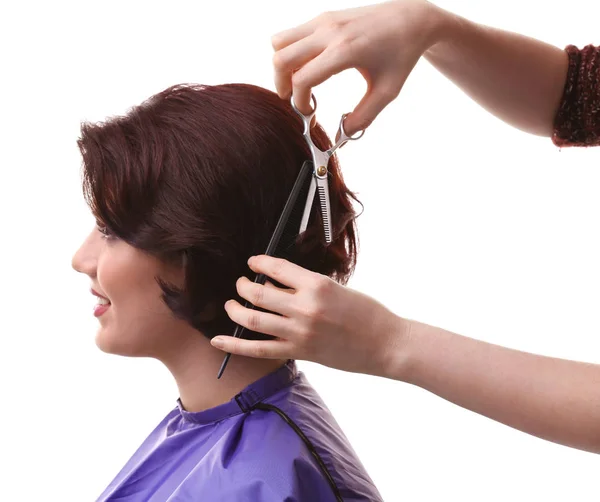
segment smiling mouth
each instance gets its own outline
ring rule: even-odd
[[[97,297],[99,303],[104,304],[110,304],[110,300],[107,298],[101,295],[96,291],[92,288],[91,287],[90,291],[93,296]]]
[[[94,316],[99,317],[102,315],[110,308],[111,304],[107,299],[104,303],[100,301],[94,306],[93,310]]]

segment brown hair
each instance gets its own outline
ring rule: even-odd
[[[239,298],[234,286],[238,277],[245,275],[252,280],[254,276],[247,266],[247,259],[252,255],[263,253],[301,166],[311,156],[302,134],[302,123],[288,101],[282,100],[273,92],[248,84],[231,84],[212,86],[183,84],[170,87],[129,110],[125,116],[112,117],[101,123],[83,123],[78,143],[83,159],[83,187],[85,199],[97,220],[118,238],[141,250],[167,260],[179,260],[185,255],[185,286],[179,289],[160,280],[164,300],[173,312],[209,337],[232,332],[233,324],[222,307],[226,299]],[[314,209],[308,227],[290,259],[301,266],[329,276],[341,283],[346,283],[355,266],[357,245],[352,199],[357,200],[344,183],[335,157],[330,160],[329,184],[334,241],[327,247],[318,210]],[[323,150],[332,144],[318,123],[312,130],[313,142]],[[206,321],[206,311],[211,305],[216,314]]]

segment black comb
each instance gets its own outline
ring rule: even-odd
[[[268,256],[274,256],[285,258],[294,246],[299,232],[302,217],[307,198],[313,171],[313,165],[312,161],[305,161],[301,168],[294,185],[289,196],[264,254]],[[236,323],[233,338],[242,338],[246,328]],[[220,379],[229,361],[231,354],[227,353],[216,378]],[[263,274],[257,274],[254,282],[260,284],[265,284],[267,277]],[[257,309],[254,305],[247,301],[245,303],[245,308]],[[258,309],[264,311],[264,309]]]

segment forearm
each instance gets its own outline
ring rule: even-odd
[[[517,34],[480,25],[455,15],[443,11],[444,26],[440,29],[439,41],[424,54],[431,64],[489,112],[511,125],[532,134],[552,136],[554,119],[561,100],[568,70],[568,58],[565,51],[540,41]]]
[[[403,320],[399,333],[405,333],[407,321],[410,327],[401,348],[403,352],[389,368],[387,376],[419,386],[460,406],[520,430],[547,440],[600,454],[600,366],[525,353],[469,338],[418,322]]]

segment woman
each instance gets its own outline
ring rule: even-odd
[[[264,250],[302,164],[309,156],[300,121],[288,102],[281,101],[274,93],[254,86],[235,84],[218,86],[178,85],[165,90],[123,115],[98,124],[83,124],[79,145],[83,158],[84,194],[98,223],[73,258],[73,268],[90,276],[92,292],[99,300],[94,312],[100,322],[95,342],[103,352],[127,356],[152,357],[164,363],[175,379],[180,394],[176,407],[161,421],[99,498],[103,501],[285,501],[380,500],[380,495],[325,405],[292,362],[282,358],[271,361],[233,358],[222,380],[215,379],[223,354],[210,346],[209,338],[233,327],[222,306],[235,292],[236,277],[247,272],[247,257]],[[335,215],[334,242],[326,247],[321,220],[314,213],[304,236],[291,253],[295,262],[344,283],[353,270],[356,254],[353,197],[343,182],[337,164],[332,164],[330,185],[331,211]],[[322,149],[331,144],[318,125],[312,136]]]
[[[475,340],[393,314],[374,300],[285,261],[261,257],[250,262],[252,268],[295,290],[291,295],[240,280],[238,290],[241,296],[283,316],[249,311],[233,300],[227,304],[228,313],[235,322],[257,326],[260,331],[277,335],[279,340],[263,341],[233,340],[223,336],[212,339],[213,345],[226,351],[248,356],[307,359],[341,369],[377,375],[415,384],[463,407],[538,437],[600,454],[600,366],[524,353]],[[600,47],[588,46],[581,50],[569,45],[565,51],[533,39],[473,23],[422,0],[401,0],[362,8],[324,14],[307,23],[274,36],[276,83],[280,96],[287,99],[293,87],[299,108],[306,110],[311,88],[347,68],[358,68],[368,82],[367,94],[345,123],[349,134],[367,126],[397,94],[421,55],[490,112],[514,126],[534,134],[550,136],[557,146],[600,146]]]

